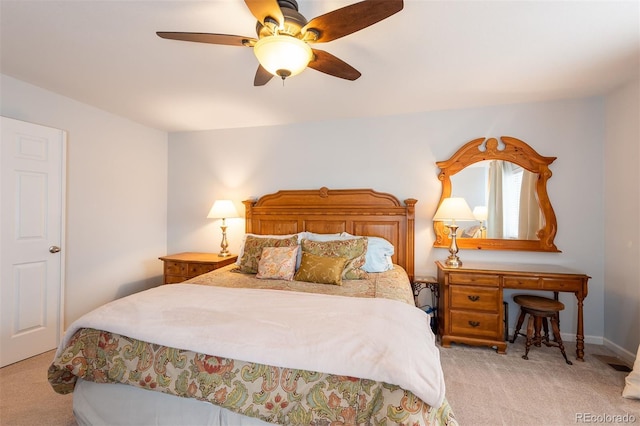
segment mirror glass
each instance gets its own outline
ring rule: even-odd
[[[451,197],[461,197],[465,199],[477,218],[477,222],[462,222],[458,224],[460,227],[457,238],[484,238],[538,240],[538,231],[544,227],[542,211],[538,203],[535,187],[527,186],[525,182],[538,181],[538,173],[532,173],[515,163],[498,160],[485,160],[470,165],[451,177]],[[495,183],[499,176],[501,183]]]
[[[494,138],[478,138],[464,145],[449,160],[436,163],[441,171],[438,178],[442,181],[442,193],[440,201],[449,197],[463,197],[473,211],[477,221],[458,222],[457,247],[470,249],[548,251],[559,252],[553,241],[557,231],[556,217],[547,193],[547,181],[552,174],[548,166],[554,161],[556,157],[543,157],[524,142],[515,138],[504,136],[499,141]],[[442,221],[434,221],[434,229],[436,236],[434,247],[448,248],[451,241],[448,229]]]

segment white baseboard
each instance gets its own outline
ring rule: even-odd
[[[602,345],[616,354],[623,362],[629,366],[633,366],[636,358],[636,354],[629,351],[601,336],[585,336],[584,341],[587,344]],[[561,332],[561,337],[564,342],[575,342],[576,338],[575,334]],[[513,335],[514,330],[510,328],[509,336]]]
[[[629,366],[633,366],[636,358],[637,354],[630,352],[616,344],[607,339],[604,339],[604,346],[611,350],[613,352]]]
[[[604,343],[604,338],[601,336],[585,336],[584,341],[586,344],[590,344],[603,345]],[[561,332],[561,337],[564,342],[576,342],[576,335],[574,334]],[[513,336],[514,329],[509,327],[509,337]],[[526,332],[526,330],[521,330],[521,332]]]
[[[590,336],[588,335],[584,337],[584,343],[589,344],[603,345],[604,343],[604,338],[601,336]],[[576,340],[576,336],[575,334],[565,333],[561,332],[561,337],[563,341],[570,342],[575,342]]]

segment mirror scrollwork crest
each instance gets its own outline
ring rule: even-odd
[[[442,193],[439,204],[447,197],[463,197],[468,200],[476,198],[470,205],[472,209],[476,206],[485,213],[482,219],[479,215],[477,224],[472,222],[467,231],[457,234],[457,246],[464,249],[508,250],[559,252],[554,243],[557,227],[556,217],[547,192],[547,181],[552,175],[549,166],[557,157],[543,157],[522,140],[502,135],[499,142],[496,138],[480,138],[470,141],[458,150],[449,160],[435,163],[441,169],[438,177],[442,184]],[[448,248],[450,244],[449,228],[441,221],[434,221],[435,240],[434,247]],[[509,200],[509,191],[501,189],[518,185],[513,200]],[[511,208],[506,205],[516,205],[514,218],[504,217],[511,213],[503,213]],[[505,176],[518,175],[516,185],[505,180]],[[510,221],[515,223],[504,225]]]

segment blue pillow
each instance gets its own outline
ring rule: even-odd
[[[365,255],[365,264],[362,268],[364,271],[374,273],[387,271],[393,269],[393,265],[391,257],[394,253],[394,247],[386,238],[367,236],[368,242],[367,251]],[[358,238],[348,233],[344,232],[339,235],[344,238]]]

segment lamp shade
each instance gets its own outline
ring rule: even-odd
[[[476,219],[476,220],[481,221],[487,220],[488,216],[488,210],[487,206],[475,206],[473,210],[473,214]]]
[[[216,200],[213,204],[206,218],[218,219],[233,218],[239,217],[238,213],[232,201],[230,200]]]
[[[451,221],[455,223],[455,221],[473,221],[477,220],[464,198],[458,197],[451,197],[449,198],[445,198],[439,206],[433,219],[435,221]]]
[[[298,74],[304,70],[313,56],[312,50],[307,43],[292,36],[284,35],[275,35],[261,38],[254,46],[254,53],[261,65],[270,73],[284,78]]]

